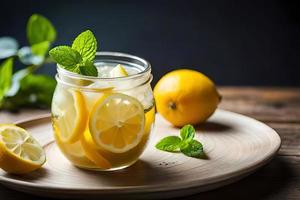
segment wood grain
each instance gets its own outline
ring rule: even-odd
[[[194,200],[203,199],[207,200],[224,199],[265,200],[296,200],[300,199],[300,165],[299,148],[300,142],[299,137],[300,133],[299,129],[300,109],[300,88],[266,87],[220,87],[219,90],[223,97],[220,107],[224,109],[244,114],[265,122],[276,130],[280,135],[282,139],[282,147],[279,152],[280,155],[276,156],[274,160],[265,167],[254,174],[238,182],[216,190],[178,199],[185,199]],[[12,114],[8,112],[0,112],[0,121],[12,122],[21,119],[25,119],[30,116],[35,116],[35,113],[50,113],[46,110],[24,110],[17,114]],[[0,193],[1,199],[17,200],[26,199],[41,199],[38,197],[21,193],[0,186]]]
[[[250,116],[262,121],[267,122],[281,122],[296,123],[300,123],[300,88],[272,88],[244,87],[241,89],[237,89],[234,87],[227,87],[225,88],[220,88],[220,92],[223,97],[220,107],[226,110],[234,111],[240,113]]]
[[[50,113],[50,111],[46,109],[45,110],[37,109],[24,109],[17,112],[1,111],[0,114],[0,123],[10,123],[15,122],[26,119]]]
[[[282,139],[282,144],[279,153],[279,155],[292,156],[300,156],[300,123],[280,123],[268,122],[270,123],[266,123],[278,132]]]
[[[28,130],[45,148],[47,156],[47,162],[41,170],[24,176],[12,176],[0,171],[0,182],[18,190],[45,196],[64,197],[70,197],[70,193],[81,197],[103,197],[114,198],[121,196],[125,199],[153,199],[163,196],[168,198],[188,195],[216,188],[233,182],[242,178],[268,162],[278,150],[280,145],[280,139],[276,132],[267,126],[253,119],[226,111],[218,110],[209,120],[206,124],[197,127],[196,138],[203,143],[207,157],[203,159],[198,159],[187,157],[180,153],[176,154],[157,150],[154,146],[161,138],[170,135],[178,135],[179,129],[172,126],[159,115],[156,116],[156,127],[151,141],[138,163],[124,170],[108,173],[93,172],[79,169],[70,164],[63,156],[53,141],[50,117],[17,124]]]

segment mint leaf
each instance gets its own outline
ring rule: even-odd
[[[48,52],[50,46],[50,42],[49,41],[45,41],[43,42],[37,43],[32,45],[31,48],[33,54],[44,57],[47,52]]]
[[[13,68],[13,60],[14,59],[10,58],[6,60],[0,65],[0,106],[4,96],[9,89],[11,85],[12,74]]]
[[[179,137],[175,136],[169,136],[167,137],[166,137],[161,140],[157,143],[155,147],[158,149],[165,151],[168,151],[173,152],[179,150],[179,146],[181,142],[181,139]]]
[[[193,139],[195,135],[195,131],[196,132],[193,126],[191,125],[185,125],[182,129],[181,127],[180,134],[180,135],[183,141],[187,143],[191,142]]]
[[[37,14],[33,14],[29,19],[28,23],[27,24],[27,36],[28,40],[31,45],[43,42],[45,41],[52,42],[56,39],[56,31],[54,27],[50,21],[48,19],[41,15]]]
[[[97,43],[96,38],[95,38],[93,33],[89,30],[86,30],[76,37],[77,38],[73,41],[72,48],[78,51],[82,57],[83,61],[94,61],[95,56],[97,48]]]
[[[63,67],[69,70],[74,72],[74,69],[78,66],[76,65],[82,62],[82,58],[80,54],[75,50],[70,47],[66,46],[59,46],[54,48],[49,51],[49,54],[52,59]]]
[[[13,38],[9,37],[1,37],[0,40],[0,59],[7,58],[16,54],[18,49],[18,45],[17,41]]]
[[[74,66],[65,67],[63,67],[69,71],[73,71],[72,72],[88,76],[98,76],[98,72],[97,69],[92,62],[88,61],[84,62],[82,62]]]
[[[93,63],[94,62],[88,61],[87,60],[84,64],[80,65],[79,66],[80,74],[81,74],[89,76],[93,76],[97,77],[98,76],[98,72],[97,69]]]
[[[203,146],[200,142],[196,140],[192,140],[186,147],[182,149],[182,148],[179,150],[187,156],[192,157],[198,158],[202,156],[204,152],[203,147]]]

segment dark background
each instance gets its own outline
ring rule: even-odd
[[[300,29],[300,9],[298,1],[195,1],[144,1],[140,0],[132,1],[67,1],[63,0],[57,1],[44,0],[20,1],[10,0],[0,2],[0,36],[13,36],[23,45],[27,44],[25,31],[26,21],[32,13],[38,13],[44,15],[52,21],[58,32],[58,38],[55,44],[70,44],[74,37],[86,29],[91,29],[97,37],[100,50],[105,51],[119,51],[137,55],[145,58],[151,62],[153,69],[154,83],[166,72],[181,67],[197,69],[210,77],[219,85],[255,85],[278,86],[300,86],[300,71],[299,67],[300,43],[299,37]],[[55,66],[48,66],[42,70],[54,75],[55,71]]]

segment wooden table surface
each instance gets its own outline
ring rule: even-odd
[[[292,200],[300,200],[300,88],[273,88],[251,87],[220,87],[219,89],[223,99],[220,108],[247,115],[266,123],[277,131],[281,137],[282,141],[282,146],[277,156],[267,165],[253,174],[238,182],[219,189],[179,199],[197,200],[200,199],[204,200],[227,199],[260,200],[260,199],[269,200],[283,200],[287,199]],[[48,113],[48,110],[24,110],[19,113],[15,114],[2,111],[0,114],[0,122],[12,122],[28,118],[39,114]],[[0,199],[42,199],[38,197],[14,191],[6,188],[0,185]]]

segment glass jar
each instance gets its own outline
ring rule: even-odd
[[[95,64],[98,70],[100,77],[96,77],[86,76],[70,72],[58,66],[56,75],[57,85],[54,94],[52,104],[52,121],[55,139],[57,145],[66,158],[74,165],[83,168],[94,170],[115,170],[124,168],[129,166],[136,162],[144,150],[153,128],[155,117],[155,107],[152,89],[150,83],[152,80],[151,67],[150,63],[143,59],[132,55],[114,52],[98,52],[95,58]],[[123,65],[129,74],[128,76],[112,78],[107,77],[109,70],[119,64]]]

